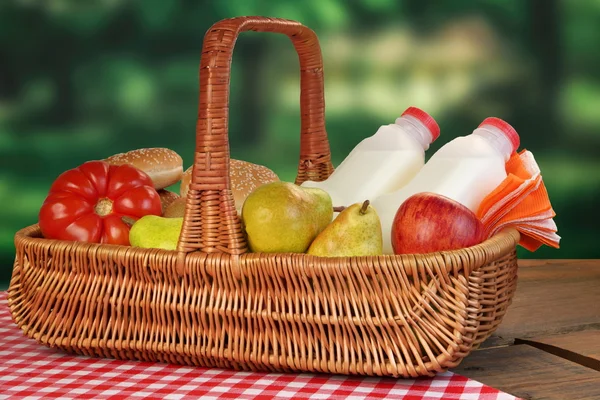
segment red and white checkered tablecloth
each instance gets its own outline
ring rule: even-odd
[[[48,348],[25,336],[13,321],[8,308],[6,292],[0,292],[0,399],[67,399],[82,398],[105,399],[134,399],[145,398],[168,399],[196,398],[209,399],[371,399],[394,398],[407,400],[436,399],[463,399],[508,400],[517,398],[467,378],[450,372],[441,374],[431,379],[420,379],[416,380],[312,374],[290,374],[247,372],[182,366],[157,363],[101,359],[70,355],[55,349]]]

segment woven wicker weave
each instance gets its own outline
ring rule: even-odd
[[[430,376],[455,366],[494,331],[506,312],[515,290],[517,265],[515,248],[520,235],[514,230],[505,231],[477,246],[460,250],[420,255],[332,258],[322,258],[301,254],[249,254],[230,188],[229,178],[228,107],[230,67],[235,40],[240,32],[249,30],[277,32],[289,35],[298,53],[301,67],[301,149],[296,182],[325,179],[333,170],[324,122],[323,73],[320,47],[314,32],[296,22],[258,17],[226,19],[212,26],[205,36],[200,69],[200,100],[197,127],[195,160],[181,236],[175,251],[43,239],[37,224],[20,230],[15,236],[16,258],[9,290],[9,304],[15,321],[27,335],[43,344],[86,355],[241,369],[284,371],[300,371],[404,377]]]

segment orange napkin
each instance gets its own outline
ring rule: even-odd
[[[551,206],[545,186],[543,182],[540,170],[531,152],[524,150],[519,153],[514,153],[506,164],[507,178],[492,192],[482,201],[477,214],[483,223],[488,238],[508,226],[515,227],[521,234],[520,245],[529,250],[534,251],[544,244],[555,248],[559,248],[560,236],[556,235],[557,227],[552,217],[556,215]]]

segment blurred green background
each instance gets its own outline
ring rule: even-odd
[[[442,1],[410,0],[273,0],[153,1],[3,0],[0,9],[0,287],[7,287],[14,256],[13,236],[16,230],[36,222],[37,212],[55,176],[88,160],[143,147],[169,147],[183,156],[185,169],[192,163],[198,92],[198,66],[204,32],[219,19],[243,15],[261,15],[298,20],[317,32],[324,56],[326,120],[335,166],[362,138],[372,135],[380,125],[393,122],[407,106],[415,105],[431,113],[441,126],[441,138],[431,147],[430,154],[455,136],[468,134],[487,116],[497,116],[510,122],[521,135],[521,147],[532,150],[541,168],[563,239],[559,250],[544,247],[533,254],[519,248],[521,258],[600,258],[598,230],[600,193],[600,0],[464,0]],[[285,36],[251,32],[240,35],[234,52],[231,83],[230,134],[232,157],[270,166],[284,180],[293,181],[299,153],[299,88],[297,55]]]

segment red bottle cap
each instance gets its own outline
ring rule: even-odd
[[[481,127],[485,125],[492,126],[497,128],[508,138],[512,145],[512,149],[514,153],[519,147],[520,143],[520,138],[518,134],[514,128],[509,124],[503,120],[495,117],[488,117],[478,126]]]
[[[416,107],[409,107],[403,112],[401,116],[409,115],[419,120],[430,132],[432,136],[432,143],[439,137],[440,133],[440,129],[436,121],[429,114],[422,110]]]

